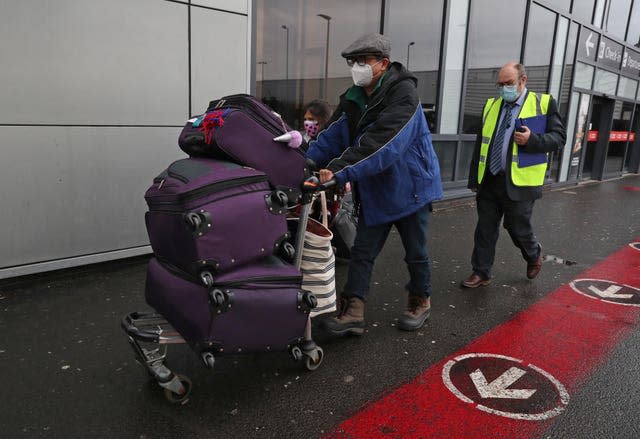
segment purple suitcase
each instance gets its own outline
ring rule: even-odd
[[[163,261],[152,258],[148,266],[145,296],[147,303],[163,316],[197,352],[205,350],[215,353],[232,353],[284,351],[302,342],[313,295],[301,289],[301,273],[294,267],[273,256],[214,278],[214,286],[206,287],[196,278]]]
[[[191,156],[205,156],[217,158],[223,158],[255,168],[266,173],[271,184],[275,187],[282,186],[299,189],[305,177],[305,160],[303,152],[298,149],[293,149],[282,143],[273,141],[274,138],[291,130],[279,115],[251,95],[238,94],[211,101],[207,113],[187,122],[178,140],[180,148]]]
[[[288,197],[284,192],[271,190],[264,174],[259,171],[233,163],[204,158],[189,158],[175,161],[157,178],[144,196],[150,208],[145,217],[147,229],[153,251],[156,255],[193,274],[197,274],[204,269],[219,273],[284,250],[291,252],[291,245],[287,243],[288,233],[285,216]]]

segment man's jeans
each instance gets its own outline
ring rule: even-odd
[[[361,219],[358,223],[356,238],[352,249],[347,281],[342,293],[346,296],[356,296],[364,300],[369,290],[374,261],[382,249],[391,229],[394,224],[401,238],[405,252],[405,259],[411,280],[405,287],[410,294],[422,297],[428,297],[431,292],[429,259],[427,245],[427,233],[431,207],[429,203],[416,212],[393,222],[369,227]]]

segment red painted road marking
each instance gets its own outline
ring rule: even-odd
[[[568,285],[563,285],[529,308],[472,342],[464,348],[426,370],[412,381],[366,407],[327,436],[333,438],[514,438],[538,437],[554,419],[538,420],[512,419],[477,409],[487,401],[481,399],[464,401],[452,393],[442,379],[443,370],[453,360],[472,353],[486,353],[520,359],[523,370],[529,363],[552,375],[571,395],[577,390],[639,322],[640,308],[604,302],[577,293]],[[637,250],[626,245],[622,249],[580,275],[580,279],[600,279],[640,288],[640,257]],[[500,379],[510,381],[512,389],[526,389],[536,386],[533,381],[521,382],[516,379],[523,374],[503,377],[507,366],[503,365],[484,378],[488,384]],[[548,410],[531,397],[531,407],[524,407],[532,413]],[[477,382],[484,383],[476,373]],[[476,366],[466,369],[471,373]]]
[[[623,189],[629,191],[640,191],[640,187],[634,186],[623,186]]]

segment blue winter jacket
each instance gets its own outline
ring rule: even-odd
[[[368,227],[394,221],[415,212],[427,204],[443,197],[438,160],[434,151],[429,130],[419,100],[416,88],[417,79],[400,64],[394,62],[368,100],[362,87],[351,87],[340,98],[340,103],[327,126],[309,146],[307,156],[316,162],[317,167],[331,169],[340,185],[349,182],[355,183],[362,218]]]

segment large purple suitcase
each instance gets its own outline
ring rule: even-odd
[[[212,286],[207,287],[196,278],[163,261],[152,258],[148,266],[145,296],[147,303],[163,316],[197,352],[205,350],[215,353],[233,353],[283,351],[301,343],[310,308],[310,293],[301,290],[302,275],[295,267],[272,256],[215,278]]]
[[[205,269],[217,274],[274,253],[280,253],[283,247],[290,250],[290,244],[286,243],[288,232],[285,218],[288,198],[284,192],[270,189],[265,173],[233,163],[204,158],[189,158],[175,161],[160,175],[154,179],[154,183],[144,195],[150,209],[145,217],[148,234],[154,253],[194,275]]]
[[[271,184],[275,187],[282,186],[299,189],[305,177],[305,159],[302,150],[289,147],[283,143],[273,141],[274,138],[291,130],[277,113],[252,96],[243,94],[225,96],[218,100],[211,101],[206,113],[188,121],[180,135],[178,141],[180,148],[191,156],[204,156],[227,159],[265,172]]]

